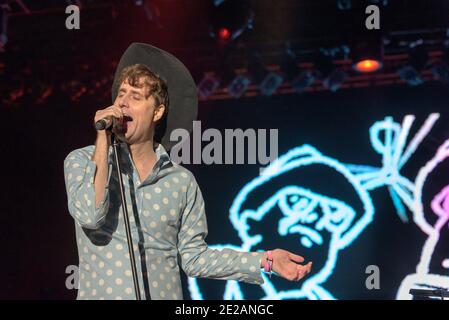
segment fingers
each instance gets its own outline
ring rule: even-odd
[[[123,113],[121,108],[120,107],[116,105],[113,105],[109,107],[101,110],[98,110],[95,115],[94,122],[96,122],[104,118],[111,117],[113,117],[119,120],[120,121],[122,121],[123,117]]]
[[[305,275],[309,274],[311,271],[312,266],[312,262],[309,262],[309,263],[305,265],[299,266],[301,271]]]
[[[292,253],[285,250],[277,249],[273,251],[273,258],[274,262],[273,267],[273,271],[274,271],[286,279],[292,281],[298,281],[303,278],[311,272],[312,262],[308,262],[308,263],[304,265],[299,263],[304,262],[304,258],[301,256]]]
[[[309,264],[303,265],[297,265],[296,268],[297,270],[296,275],[293,280],[294,281],[299,281],[311,272],[312,264],[312,262],[307,263]]]
[[[294,281],[298,281],[305,277],[308,273],[307,269],[303,266],[298,266],[297,274],[296,275]]]
[[[289,252],[289,256],[290,260],[291,260],[298,263],[304,262],[304,258],[301,256],[290,253]]]
[[[308,269],[308,273],[310,273],[312,268],[313,263],[311,262],[309,262],[306,266],[308,267],[307,271]]]
[[[106,109],[107,110],[111,113],[111,115],[120,120],[122,120],[123,116],[123,112],[121,108],[115,105],[112,106]]]
[[[282,268],[278,274],[279,274],[286,279],[290,281],[298,281],[305,277],[306,276],[311,272],[312,263],[310,261],[308,264],[304,265],[296,264],[292,262],[290,262]]]

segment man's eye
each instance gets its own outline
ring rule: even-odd
[[[136,100],[140,100],[140,96],[134,96],[132,97]]]

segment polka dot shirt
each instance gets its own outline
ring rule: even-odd
[[[183,299],[180,275],[180,267],[190,277],[198,277],[242,281],[255,284],[263,284],[260,266],[262,253],[239,252],[232,249],[217,250],[208,248],[205,239],[208,231],[203,198],[195,179],[190,171],[171,161],[162,145],[157,145],[155,151],[158,159],[152,172],[144,181],[140,180],[126,144],[121,144],[121,173],[124,183],[138,277],[142,299]],[[96,169],[95,163],[91,160],[94,150],[94,145],[71,151],[64,161],[64,169],[69,211],[75,222],[79,260],[79,287],[77,299],[136,299],[123,219],[116,168],[113,159],[112,148],[109,155],[109,178],[104,197],[97,208],[95,204],[94,176]]]

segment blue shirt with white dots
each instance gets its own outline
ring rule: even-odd
[[[205,240],[208,231],[203,198],[199,187],[192,173],[185,168],[171,161],[163,146],[158,143],[155,147],[157,161],[152,172],[144,181],[140,181],[127,145],[123,142],[120,146],[122,173],[136,260],[139,283],[142,298],[183,300],[180,275],[180,267],[190,277],[196,277],[242,281],[255,284],[263,284],[260,266],[263,252],[241,252],[231,249],[218,250],[209,248]],[[127,243],[115,164],[113,160],[112,147],[109,153],[109,177],[104,197],[98,207],[95,206],[94,178],[96,165],[92,160],[94,145],[72,151],[64,160],[64,169],[69,211],[75,222],[79,261],[79,287],[77,299],[136,299]]]

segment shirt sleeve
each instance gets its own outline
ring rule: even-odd
[[[109,184],[112,169],[109,163],[109,176],[103,199],[96,208],[95,201],[94,176],[96,171],[96,166],[95,162],[91,160],[91,152],[85,149],[79,149],[71,152],[64,161],[64,171],[65,181],[68,203],[68,208],[71,216],[83,227],[90,229],[98,229],[104,222],[105,217],[109,207]]]
[[[205,241],[208,232],[204,202],[201,192],[193,176],[188,190],[186,206],[182,214],[180,230],[178,236],[178,249],[181,260],[181,266],[184,271],[189,277],[218,279],[223,280],[235,280],[255,284],[263,284],[264,282],[261,273],[261,260],[264,254],[260,252],[241,252],[231,249],[225,249],[221,250],[209,248]]]

